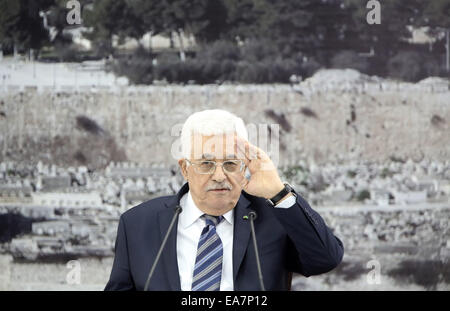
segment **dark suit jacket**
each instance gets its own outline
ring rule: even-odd
[[[264,198],[256,197],[242,192],[234,213],[233,260],[234,290],[260,290],[254,248],[251,237],[249,220],[243,218],[252,210],[256,212],[255,229],[264,283],[266,290],[288,290],[289,276],[290,272],[296,272],[306,276],[316,275],[330,271],[341,262],[343,255],[343,244],[331,231],[320,217],[298,193],[296,204],[289,208],[275,208],[269,205]],[[189,190],[187,182],[176,195],[156,198],[143,203],[125,212],[120,217],[115,248],[115,256],[110,278],[104,290],[143,290],[147,277],[180,198]],[[150,282],[149,290],[181,290],[176,251],[176,222]]]

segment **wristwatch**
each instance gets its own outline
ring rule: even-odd
[[[267,200],[270,204],[274,206],[278,204],[280,200],[288,194],[292,192],[293,192],[293,190],[292,186],[288,183],[284,183],[285,187],[277,194],[273,197]]]

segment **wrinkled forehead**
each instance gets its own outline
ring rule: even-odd
[[[244,156],[238,147],[236,140],[236,133],[230,133],[214,135],[203,135],[194,133],[191,138],[191,159],[197,160],[200,159],[207,159],[211,160],[218,159],[243,159]]]

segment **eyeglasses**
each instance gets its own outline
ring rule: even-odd
[[[186,159],[187,162],[194,167],[194,171],[199,174],[212,174],[215,172],[217,165],[221,165],[226,173],[231,173],[229,174],[240,172],[243,170],[244,166],[244,162],[241,160],[227,160],[222,163],[221,164],[214,161],[207,160],[196,162],[192,162]]]

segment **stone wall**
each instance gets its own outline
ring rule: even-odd
[[[318,163],[359,159],[382,161],[390,157],[439,160],[450,158],[450,92],[446,80],[427,80],[416,84],[395,82],[365,76],[353,71],[323,71],[297,85],[258,85],[156,86],[88,88],[62,87],[56,89],[31,87],[9,88],[0,91],[0,160],[44,162],[68,165],[83,164],[93,167],[103,167],[111,161],[127,161],[143,163],[156,162],[172,165],[176,161],[168,155],[172,144],[177,138],[176,124],[181,125],[188,115],[196,111],[208,108],[223,108],[231,111],[242,117],[247,124],[280,124],[280,164],[293,164],[300,158],[312,158]]]

